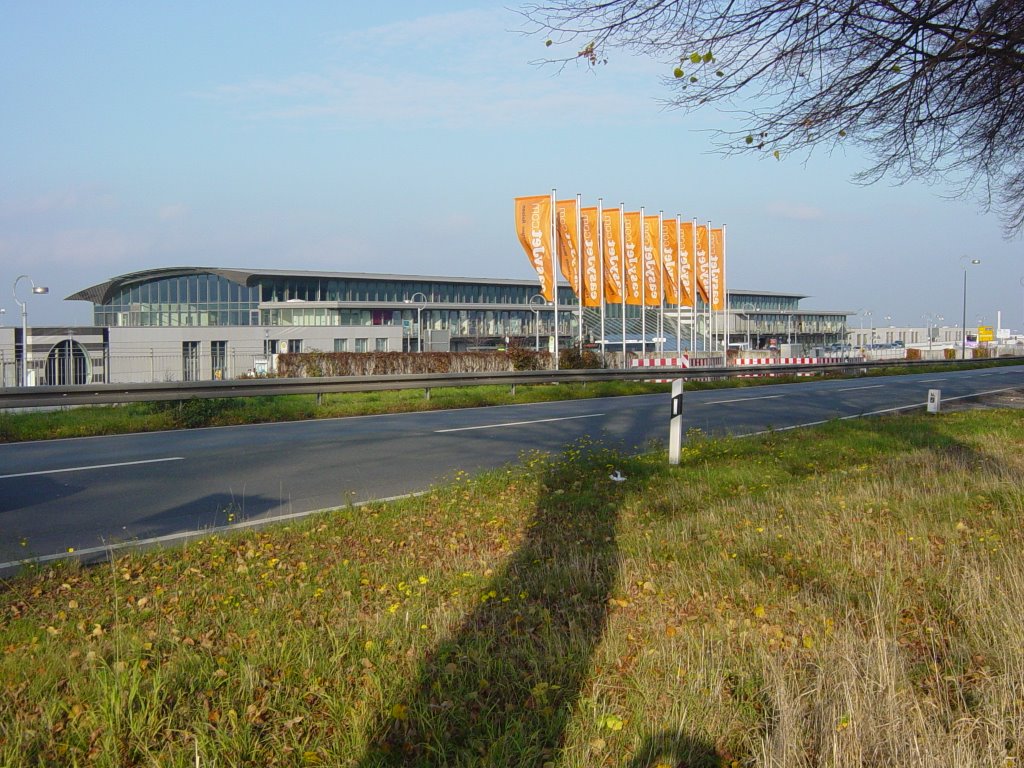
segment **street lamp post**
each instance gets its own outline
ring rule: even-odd
[[[749,311],[757,312],[759,308],[749,303],[743,303],[742,306],[745,311],[736,313],[743,315],[745,320],[746,340],[746,346],[748,350],[751,348],[750,339],[750,318]]]
[[[1024,289],[1024,276],[1022,276],[1019,281],[1021,287]],[[1022,332],[1024,332],[1024,314],[1022,314]],[[1024,291],[1022,291],[1022,298],[1024,298]],[[1022,302],[1022,307],[1024,307],[1024,302]]]
[[[961,359],[966,359],[966,313],[967,291],[967,278],[968,266],[973,265],[977,265],[981,263],[980,259],[971,259],[967,262],[968,256],[961,256],[961,261],[964,262],[963,267],[963,292],[962,315],[962,328]]]
[[[926,313],[923,317],[928,322],[926,330],[928,336],[929,346],[929,357],[931,356],[933,340],[936,334],[937,336],[937,323],[943,321],[944,317],[938,314]]]
[[[427,300],[426,295],[422,292],[416,292],[409,298],[403,301],[408,304],[416,304],[417,314],[417,353],[422,353],[422,344],[421,325],[422,311],[425,307]],[[417,297],[421,297],[421,301],[417,302]]]
[[[538,293],[530,297],[528,303],[535,316],[535,352],[539,352],[539,337],[540,333],[539,324],[539,306],[546,304],[546,300],[544,296]],[[535,299],[540,299],[540,303],[539,305],[535,303]]]
[[[20,305],[21,309],[22,329],[22,349],[21,386],[26,386],[27,382],[28,359],[30,354],[27,333],[27,309],[26,302],[19,299],[17,295],[17,290],[19,282],[24,279],[30,282],[32,295],[48,294],[49,290],[46,286],[36,286],[34,282],[28,275],[20,275],[15,280],[13,286],[12,291],[15,302]]]

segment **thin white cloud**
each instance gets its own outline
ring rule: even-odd
[[[32,196],[0,199],[0,219],[16,219],[28,217],[40,217],[78,211],[94,212],[104,210],[111,210],[117,207],[117,199],[107,191],[91,188],[69,188],[54,190]]]
[[[149,250],[145,240],[135,235],[112,229],[75,229],[58,232],[54,235],[51,242],[42,246],[42,252],[38,254],[38,260],[62,264],[72,263],[79,267],[86,264],[105,265],[114,264],[123,260],[136,258]]]
[[[597,74],[571,71],[560,73],[530,65],[542,43],[509,30],[518,20],[508,12],[477,10],[423,17],[344,34],[331,40],[333,60],[326,56],[322,70],[224,85],[202,97],[231,104],[246,118],[259,120],[318,121],[330,127],[364,127],[383,123],[400,124],[408,122],[459,128],[488,128],[588,121],[593,125],[659,119],[658,84],[649,71],[636,81],[644,87],[623,88],[620,75],[631,68],[606,69]]]
[[[826,218],[823,209],[808,204],[783,201],[776,201],[768,204],[765,208],[769,214],[785,219],[804,221],[820,220]]]
[[[157,212],[158,219],[162,221],[174,221],[183,219],[187,217],[189,213],[189,209],[185,204],[179,203],[161,205]]]

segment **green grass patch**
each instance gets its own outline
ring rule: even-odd
[[[525,765],[545,766],[1016,765],[1024,756],[1024,547],[1024,412],[976,412],[837,422],[819,428],[732,440],[690,435],[680,467],[668,467],[663,455],[624,457],[584,443],[557,457],[529,455],[519,465],[471,479],[462,475],[420,497],[399,503],[338,510],[297,523],[197,541],[174,550],[130,554],[91,569],[68,563],[7,582],[0,625],[0,765],[274,766]],[[615,468],[628,478],[619,484],[608,477]]]

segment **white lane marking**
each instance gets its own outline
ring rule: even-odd
[[[709,401],[702,403],[698,403],[696,404],[704,405],[723,404],[741,402],[760,400],[773,399],[785,397],[781,394],[764,396],[754,397],[750,397],[713,401]]]
[[[604,412],[591,414],[525,421],[500,423],[457,428],[450,428],[435,430],[435,433],[446,433],[475,430],[508,427],[550,422],[599,417],[604,416]]]
[[[935,379],[919,380],[918,384],[919,383],[927,383],[938,382],[947,380],[947,378],[933,378]]]
[[[184,460],[184,457],[168,457],[162,458],[96,465],[81,466],[10,474],[0,475],[0,479],[4,479],[51,474],[94,470],[157,463]]]
[[[824,425],[834,421],[842,421],[883,414],[894,413],[927,406],[928,402],[922,402],[861,413],[835,417],[828,419],[814,421],[748,433],[740,433],[732,436],[739,437],[755,436],[798,429],[806,427]],[[977,398],[992,394],[996,394],[1009,391],[1017,391],[1020,387],[1005,387],[996,389],[973,393],[965,395],[943,398],[943,402],[965,399]]]
[[[859,390],[869,389],[876,388],[880,388],[886,386],[883,384],[876,385],[871,385],[852,387],[843,388],[836,390],[840,392]]]

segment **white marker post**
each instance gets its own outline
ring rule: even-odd
[[[683,440],[683,390],[684,380],[677,379],[672,382],[671,397],[671,411],[669,445],[669,460],[671,466],[680,464],[681,449]]]
[[[941,390],[937,389],[929,389],[928,393],[927,408],[927,412],[933,414],[939,413],[941,408]]]

